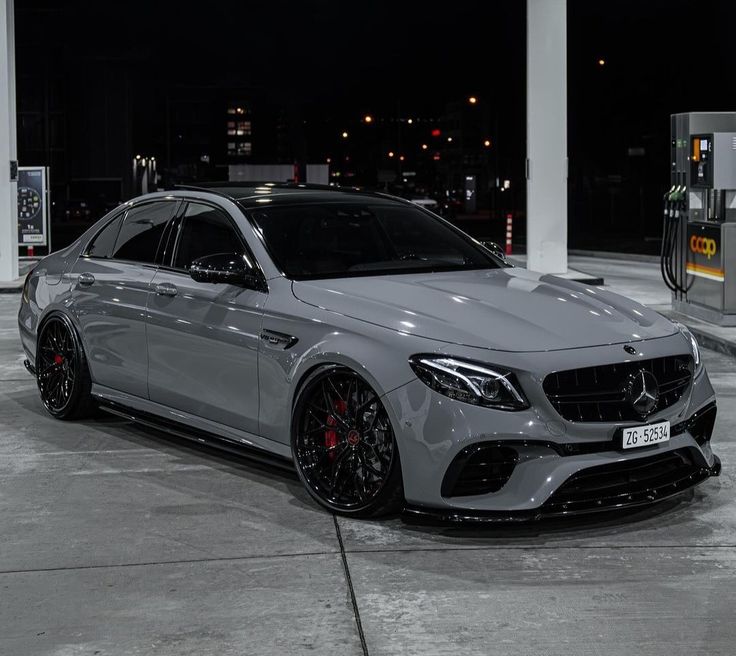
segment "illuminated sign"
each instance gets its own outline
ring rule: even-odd
[[[717,251],[717,244],[715,239],[694,235],[692,235],[689,240],[690,250],[694,253],[705,255],[709,260]]]
[[[31,246],[48,246],[47,167],[19,167],[18,171],[17,204],[18,228],[18,241],[20,245]]]

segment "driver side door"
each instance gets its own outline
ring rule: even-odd
[[[235,223],[221,208],[202,202],[189,202],[170,235],[173,252],[170,260],[158,269],[152,283],[147,312],[148,386],[150,399],[157,403],[257,435],[259,398],[257,365],[260,329],[267,294],[235,285],[193,281],[189,273],[192,262],[200,257],[222,253],[246,254],[246,245]]]

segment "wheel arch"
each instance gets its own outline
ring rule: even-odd
[[[385,400],[385,396],[395,388],[385,389],[378,381],[367,366],[350,357],[338,352],[327,353],[322,353],[312,361],[300,368],[298,374],[294,377],[293,392],[290,399],[288,427],[289,443],[293,444],[293,433],[296,419],[295,414],[299,399],[307,383],[317,375],[330,368],[351,370],[365,380],[377,394],[391,422],[393,430],[396,447],[399,453],[399,464],[402,480],[404,475],[403,462],[404,449],[400,438],[401,428],[401,423],[392,405]]]

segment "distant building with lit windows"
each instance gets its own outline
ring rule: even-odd
[[[250,158],[253,154],[253,139],[252,118],[249,107],[246,103],[230,103],[227,108],[226,129],[227,143],[227,156],[233,160],[238,161]]]

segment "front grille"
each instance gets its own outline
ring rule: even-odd
[[[609,509],[624,505],[634,505],[638,503],[647,503],[670,496],[703,480],[709,476],[709,470],[695,464],[690,449],[685,448],[649,457],[590,468],[573,475],[553,494],[543,507],[543,513],[551,515]]]
[[[516,450],[507,446],[480,443],[463,449],[454,459],[448,468],[443,481],[441,489],[442,496],[449,497],[478,495],[496,492],[506,484],[511,476],[518,461],[518,454]]]
[[[625,388],[630,377],[641,370],[649,371],[657,380],[659,387],[659,399],[653,413],[663,410],[679,401],[690,385],[693,368],[693,359],[689,354],[582,368],[552,373],[545,377],[543,388],[547,397],[557,411],[564,419],[574,422],[612,422],[642,420],[627,399]]]

